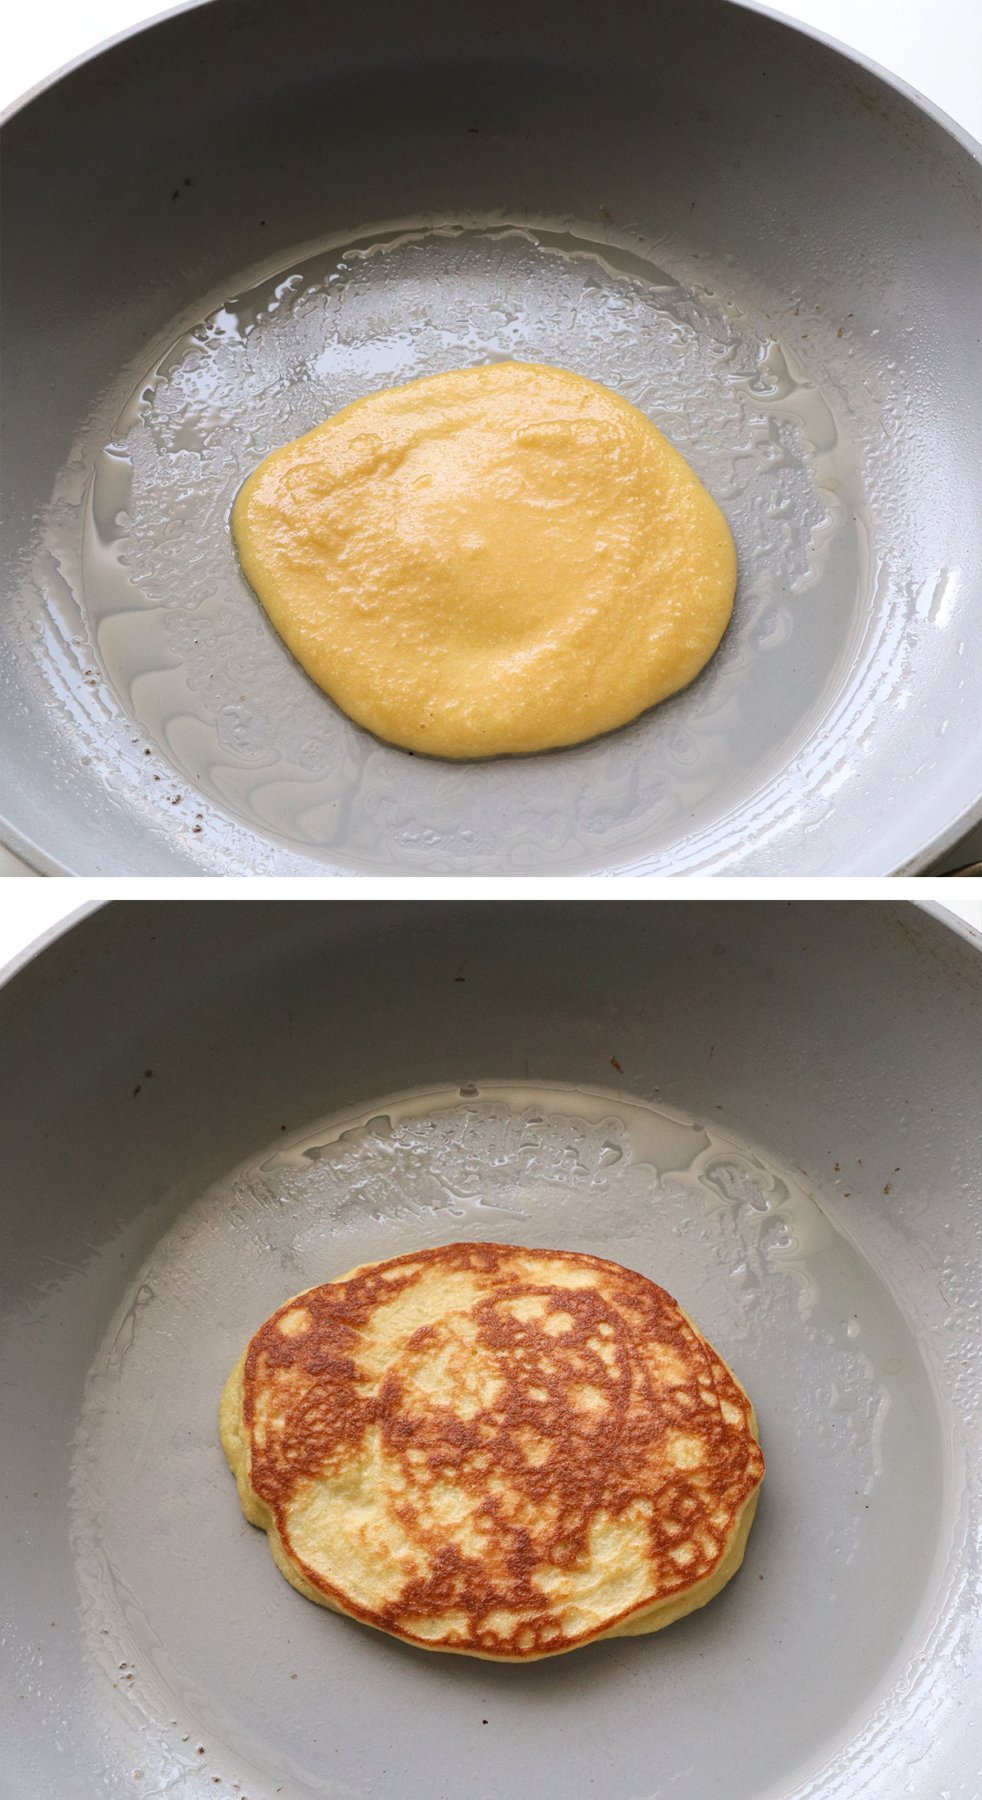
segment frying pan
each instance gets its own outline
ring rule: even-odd
[[[32,96],[5,125],[5,481],[10,553],[2,619],[0,797],[8,841],[40,869],[85,873],[882,873],[921,869],[978,816],[977,685],[982,557],[977,145],[900,83],[764,12],[721,0],[534,0],[471,8],[448,0],[371,0],[354,8],[312,0],[210,0],[118,41]],[[688,456],[730,517],[742,563],[736,617],[719,654],[691,689],[614,736],[547,756],[461,765],[408,756],[359,731],[313,688],[272,633],[237,569],[226,521],[239,482],[260,457],[360,393],[439,369],[510,356],[563,364],[607,382],[643,407]]]
[[[3,1095],[4,1744],[0,1792],[12,1796],[398,1800],[602,1793],[610,1800],[888,1800],[977,1795],[982,1777],[982,1479],[977,1051],[982,989],[978,934],[905,904],[116,903],[86,915],[10,974],[0,994]],[[216,1436],[219,1388],[252,1330],[290,1294],[369,1259],[459,1238],[491,1239],[603,1253],[665,1283],[735,1369],[756,1403],[768,1469],[743,1571],[710,1606],[653,1637],[612,1642],[521,1669],[426,1653],[305,1603],[278,1575],[261,1535],[245,1524]]]

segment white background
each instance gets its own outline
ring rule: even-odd
[[[982,0],[798,0],[775,10],[841,41],[903,78],[977,138],[982,140]],[[172,9],[137,0],[26,0],[26,4],[5,9],[3,62],[0,66],[0,108],[5,107],[50,73],[115,34]],[[31,885],[30,894],[6,881],[0,889],[0,963],[25,939],[23,921],[33,919],[37,930],[79,904],[90,883]],[[930,886],[945,904],[982,923],[982,899],[968,899],[971,883]],[[0,847],[0,875],[32,873]],[[980,854],[973,842],[956,861]],[[357,896],[350,881],[340,889],[349,899]],[[64,886],[72,895],[61,900],[58,890]],[[721,898],[725,889],[717,883],[714,893]],[[833,889],[825,881],[821,892],[829,895]],[[440,891],[450,897],[450,888],[444,883]],[[204,893],[199,879],[193,891]],[[230,896],[228,884],[218,890]],[[123,892],[118,882],[112,892]]]

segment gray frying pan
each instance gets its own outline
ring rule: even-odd
[[[901,84],[765,13],[721,0],[508,0],[482,7],[447,1],[214,0],[178,12],[77,65],[16,110],[4,128],[7,592],[2,614],[0,796],[7,841],[41,869],[90,873],[881,873],[922,869],[979,815],[977,700],[982,583],[979,149]],[[613,736],[555,754],[463,766],[407,756],[354,727],[311,685],[273,634],[236,568],[227,516],[240,481],[262,456],[360,393],[432,371],[511,356],[563,364],[608,383],[645,409],[687,455],[729,515],[742,561],[736,617],[719,654],[692,688]]]
[[[84,917],[11,974],[0,992],[4,1197],[0,1267],[3,1654],[1,1794],[5,1800],[512,1800],[516,1796],[646,1800],[973,1800],[982,1789],[982,1367],[977,1054],[982,996],[979,934],[909,905],[163,903],[117,903]],[[245,1523],[217,1438],[218,1393],[249,1335],[290,1295],[363,1262],[464,1238],[572,1248],[608,1256],[666,1285],[735,1369],[756,1404],[768,1468],[743,1570],[713,1603],[667,1630],[518,1669],[419,1651],[308,1603],[281,1579],[261,1535]]]

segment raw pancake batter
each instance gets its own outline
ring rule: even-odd
[[[366,397],[266,458],[241,487],[232,526],[244,572],[278,632],[306,671],[347,714],[381,738],[417,752],[457,759],[532,752],[572,744],[616,728],[691,682],[715,651],[730,618],[736,582],[736,550],[723,515],[681,455],[633,405],[596,383],[566,371],[534,364],[500,363],[426,378]]]
[[[598,1638],[654,1631],[709,1601],[740,1568],[764,1470],[752,1405],[738,1381],[669,1295],[638,1272],[590,1255],[489,1243],[455,1243],[363,1266],[289,1300],[255,1332],[222,1393],[219,1429],[247,1520],[266,1529],[273,1556],[286,1578],[307,1597],[424,1648],[520,1663],[568,1651]]]

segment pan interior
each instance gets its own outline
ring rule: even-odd
[[[874,576],[862,461],[840,403],[808,369],[807,332],[793,345],[727,297],[727,276],[633,230],[485,218],[406,221],[307,250],[286,266],[253,274],[128,378],[85,429],[47,515],[38,585],[48,595],[46,629],[34,640],[72,742],[82,736],[90,765],[198,868],[462,873],[709,868],[787,828],[803,792],[838,779],[835,744],[845,719],[860,728],[856,694],[891,679],[891,640],[861,650]],[[687,457],[725,512],[738,545],[740,577],[734,620],[716,657],[692,688],[613,735],[560,753],[460,765],[406,755],[354,726],[312,685],[275,635],[239,571],[229,530],[229,508],[244,477],[269,452],[363,394],[420,376],[497,359],[535,360],[567,367],[605,383],[638,405]]]
[[[694,1117],[594,1089],[490,1083],[388,1098],[265,1147],[203,1193],[175,1192],[162,1207],[160,1236],[114,1312],[88,1374],[76,1438],[72,1490],[72,1544],[88,1650],[88,1715],[100,1719],[108,1793],[159,1792],[358,1796],[384,1791],[431,1794],[440,1741],[453,1761],[455,1800],[520,1792],[529,1766],[544,1800],[594,1788],[615,1800],[693,1791],[705,1800],[796,1791],[862,1728],[882,1692],[924,1595],[945,1523],[943,1431],[920,1352],[888,1286],[840,1224],[789,1169]],[[743,1572],[712,1605],[656,1637],[613,1642],[521,1670],[420,1652],[306,1603],[278,1575],[260,1536],[244,1524],[216,1436],[221,1384],[251,1333],[288,1295],[366,1261],[461,1237],[564,1247],[619,1259],[667,1286],[734,1368],[757,1406],[768,1470]],[[772,1704],[746,1706],[746,1680]],[[364,1734],[370,1695],[377,1696],[370,1743]]]

